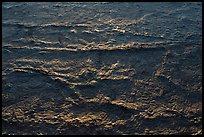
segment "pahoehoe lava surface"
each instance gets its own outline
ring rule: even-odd
[[[176,134],[193,135],[202,134],[202,11],[202,3],[193,2],[177,3],[168,2],[164,3],[120,3],[98,2],[94,3],[62,2],[33,2],[29,3],[19,2],[3,2],[2,7],[2,119],[2,134],[13,135],[29,134],[34,135],[111,135],[165,135]]]

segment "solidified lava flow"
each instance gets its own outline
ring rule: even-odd
[[[202,135],[202,129],[202,11],[202,3],[196,2],[182,2],[178,3],[170,2],[160,3],[112,2],[26,2],[2,2],[2,134],[7,135]]]

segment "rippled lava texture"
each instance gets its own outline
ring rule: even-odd
[[[104,134],[121,135],[143,135],[154,134],[158,135],[169,134],[202,134],[202,37],[202,3],[87,3],[13,3],[2,3],[3,32],[2,37],[2,126],[2,134],[26,134],[69,135],[73,134],[82,135],[86,134],[97,135]]]

